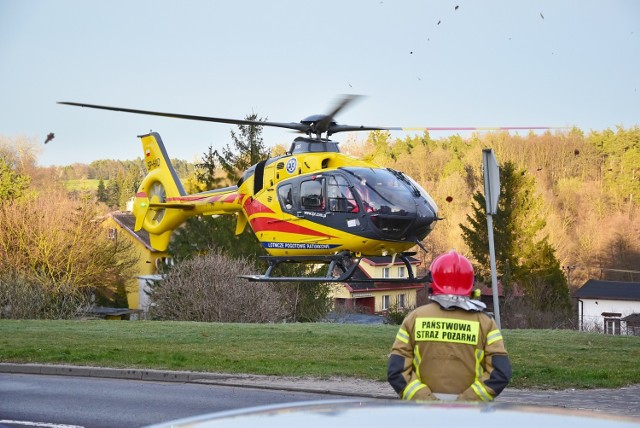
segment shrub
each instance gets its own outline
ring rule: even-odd
[[[72,319],[86,312],[89,305],[89,299],[86,293],[72,286],[45,284],[39,284],[21,277],[15,274],[5,274],[0,279],[0,319]]]
[[[403,321],[406,316],[413,308],[401,308],[396,304],[392,304],[386,312],[384,316],[384,323],[394,325],[401,325]]]
[[[270,283],[249,282],[238,275],[253,274],[254,266],[246,259],[231,259],[218,250],[212,250],[208,254],[184,261],[174,266],[163,280],[153,285],[150,294],[151,305],[149,314],[152,319],[212,322],[233,322],[254,323],[277,322],[286,319],[291,310],[285,305],[286,298]]]

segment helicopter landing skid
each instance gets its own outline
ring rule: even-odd
[[[334,255],[314,256],[262,256],[261,258],[267,260],[269,265],[264,275],[241,275],[241,277],[253,282],[329,282],[352,283],[371,283],[375,282],[396,283],[424,283],[430,281],[430,274],[420,277],[415,277],[408,257],[416,253],[400,253],[397,255],[407,268],[409,276],[405,278],[377,278],[361,276],[354,278],[354,274],[358,271],[359,264],[363,256],[354,257],[352,253],[348,252],[342,252]],[[275,269],[280,265],[286,263],[323,264],[327,266],[325,276],[319,276],[297,277],[277,276],[273,275]]]

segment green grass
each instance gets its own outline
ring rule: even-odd
[[[160,369],[316,377],[348,376],[382,381],[386,380],[386,360],[397,330],[397,326],[379,325],[306,324],[223,324],[213,323],[126,321],[62,321],[0,320],[0,362],[63,364],[95,366]],[[511,386],[518,388],[613,388],[640,382],[640,337],[615,336],[559,330],[507,330],[503,332],[514,370]]]
[[[66,180],[63,182],[64,186],[67,191],[78,191],[82,190],[86,191],[88,190],[92,191],[96,191],[98,187],[100,180],[96,179],[78,179],[74,180]],[[108,183],[108,180],[104,180],[105,187]]]

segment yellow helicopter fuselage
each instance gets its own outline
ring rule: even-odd
[[[381,168],[374,164],[340,153],[336,143],[328,140],[320,141],[298,138],[286,155],[260,162],[247,170],[236,186],[187,195],[172,167],[159,135],[152,133],[141,137],[149,174],[145,177],[136,196],[134,207],[137,229],[143,228],[150,233],[152,246],[158,250],[165,250],[169,243],[171,233],[189,217],[201,215],[237,215],[236,233],[241,233],[248,223],[269,256],[286,256],[329,255],[344,251],[365,255],[384,255],[404,252],[412,247],[429,232],[437,216],[437,206],[417,184],[401,173]]]

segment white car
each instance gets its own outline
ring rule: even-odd
[[[313,401],[247,408],[208,414],[155,425],[147,428],[228,428],[247,427],[276,428],[355,428],[359,427],[374,428],[384,428],[420,426],[431,428],[467,428],[471,427],[512,428],[540,428],[563,427],[596,428],[608,427],[615,428],[630,427],[640,428],[640,418],[618,417],[599,413],[538,406],[524,406],[505,403],[489,403],[429,402],[420,403],[392,400],[346,400]]]

